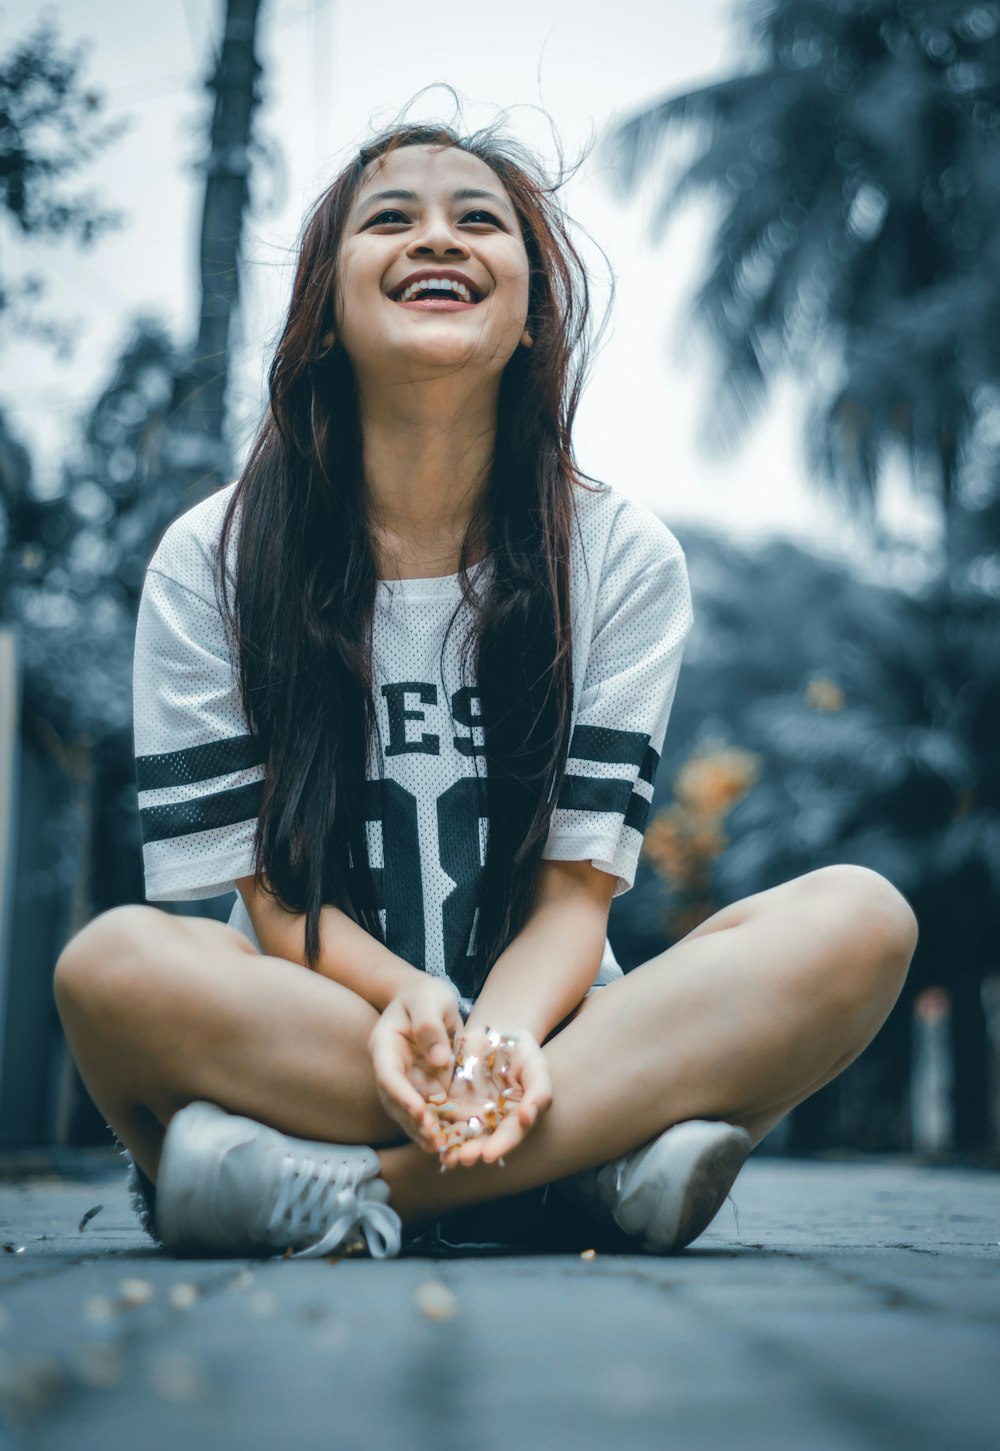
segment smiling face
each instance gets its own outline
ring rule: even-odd
[[[363,389],[471,368],[481,377],[496,379],[520,343],[524,342],[529,298],[529,263],[513,202],[496,173],[480,159],[455,147],[405,146],[369,166],[351,212],[339,253],[335,313],[337,333]]]

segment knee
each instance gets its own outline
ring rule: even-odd
[[[56,962],[53,981],[55,1000],[61,1014],[69,1010],[78,1011],[94,1001],[112,994],[118,999],[141,974],[148,981],[149,966],[158,942],[170,933],[174,920],[169,914],[148,905],[128,904],[110,909],[93,919],[67,943]]]
[[[919,931],[916,915],[903,894],[883,875],[865,866],[844,863],[819,869],[827,888],[833,888],[841,913],[848,924],[854,949],[848,955],[857,972],[853,973],[845,961],[845,982],[852,987],[854,975],[860,976],[862,986],[883,988],[897,996],[905,980],[917,943]]]

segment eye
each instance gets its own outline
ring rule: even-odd
[[[382,221],[388,217],[394,217],[401,218],[404,222],[406,219],[405,215],[397,209],[388,209],[376,214],[366,225],[373,225]]]
[[[484,217],[491,223],[498,226],[501,225],[498,219],[491,213],[482,209],[477,209],[474,211],[466,214],[466,218],[475,216]]]

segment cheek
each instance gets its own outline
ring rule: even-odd
[[[519,328],[523,327],[527,314],[530,295],[530,275],[522,262],[512,260],[507,270],[500,275],[507,301],[507,307],[512,327],[515,323]]]
[[[334,289],[334,314],[339,324],[348,321],[361,310],[360,301],[372,285],[378,285],[369,274],[371,269],[366,268],[352,256],[350,248],[346,246],[338,260],[337,274]]]

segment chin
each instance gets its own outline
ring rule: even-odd
[[[505,365],[509,355],[485,349],[481,339],[426,339],[420,346],[410,346],[400,350],[396,355],[397,360],[408,359],[415,364],[455,368],[468,367],[482,368],[485,363],[492,361],[495,365],[494,370],[500,372]]]

